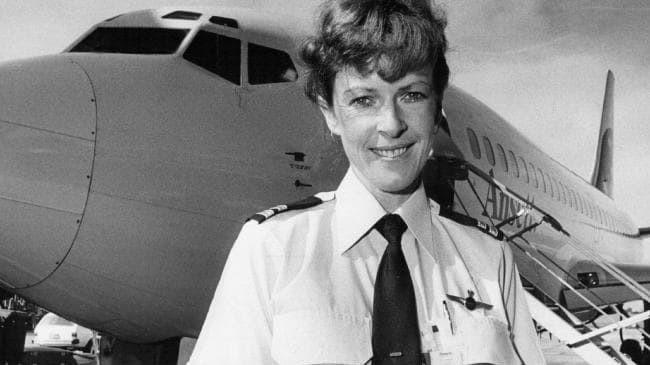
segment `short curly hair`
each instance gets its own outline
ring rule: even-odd
[[[389,82],[397,80],[411,71],[418,70],[428,65],[433,65],[433,82],[434,90],[441,100],[448,83],[449,71],[445,56],[447,42],[444,30],[446,26],[446,17],[440,10],[431,6],[428,0],[328,0],[322,7],[315,35],[304,41],[299,55],[307,69],[305,93],[315,103],[326,102],[328,106],[332,106],[332,91],[334,78],[338,72],[347,67],[353,67],[364,76],[375,71],[383,79]]]

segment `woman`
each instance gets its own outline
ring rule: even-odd
[[[438,216],[439,206],[425,195],[420,175],[430,154],[449,73],[445,58],[444,18],[436,14],[426,0],[333,0],[324,5],[316,35],[305,43],[301,55],[308,69],[307,94],[321,109],[331,133],[339,138],[351,166],[336,192],[321,194],[300,204],[262,213],[245,225],[232,249],[190,364],[462,364],[483,363],[506,364],[544,364],[509,247],[480,232]]]

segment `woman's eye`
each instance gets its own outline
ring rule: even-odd
[[[363,97],[358,97],[353,99],[350,101],[350,105],[364,107],[369,107],[373,105],[374,104],[374,100],[370,97],[366,96],[361,96]]]
[[[428,97],[423,93],[419,92],[408,92],[404,95],[403,100],[407,102],[417,102],[419,101],[424,100]]]

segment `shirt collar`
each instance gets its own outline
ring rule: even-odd
[[[349,249],[368,233],[377,221],[387,213],[375,198],[358,179],[353,170],[349,168],[336,193],[335,239],[335,248],[338,254],[342,254]],[[427,251],[432,252],[432,227],[429,203],[422,184],[417,189],[394,213],[399,214],[407,224],[410,231],[420,243],[424,244]]]
[[[394,213],[399,215],[403,218],[407,225],[409,230],[413,235],[419,244],[423,245],[431,255],[433,252],[432,221],[431,216],[432,209],[429,204],[429,200],[426,196],[424,187],[421,183],[418,188]]]

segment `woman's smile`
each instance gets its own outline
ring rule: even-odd
[[[413,144],[413,143],[410,144],[384,147],[380,147],[370,148],[370,150],[378,156],[382,158],[389,159],[396,159],[406,153]]]

